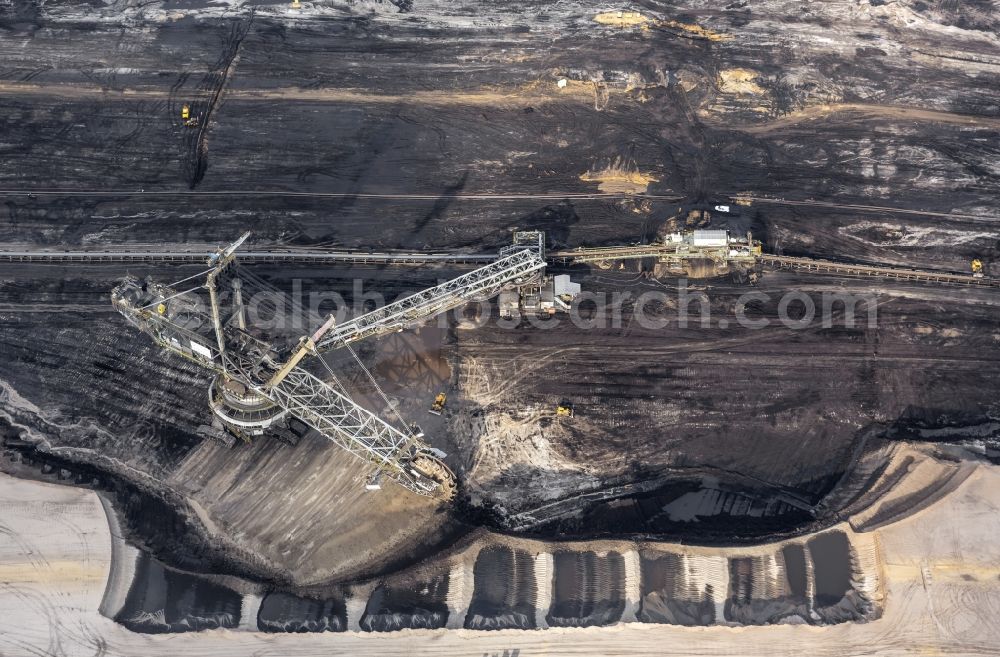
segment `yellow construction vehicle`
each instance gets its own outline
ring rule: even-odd
[[[442,392],[437,394],[431,407],[429,410],[430,413],[436,415],[441,415],[447,399],[445,392]]]
[[[196,115],[192,115],[190,105],[186,103],[182,107],[181,112],[181,116],[183,123],[186,127],[198,127],[199,123],[199,117]]]
[[[565,401],[560,402],[556,409],[556,413],[557,417],[574,417],[574,410],[573,406],[570,402],[563,400]]]
[[[971,261],[971,269],[973,276],[979,278],[983,277],[983,264],[981,260],[977,258]]]

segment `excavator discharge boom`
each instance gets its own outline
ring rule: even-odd
[[[340,324],[326,334],[316,345],[316,350],[321,353],[342,347],[359,340],[395,332],[417,325],[443,312],[457,308],[473,300],[490,298],[497,295],[505,286],[525,284],[547,266],[536,250],[525,248],[503,256],[490,264],[431,288],[424,290]]]

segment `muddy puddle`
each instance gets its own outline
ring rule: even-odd
[[[873,605],[854,588],[855,571],[854,566],[855,556],[847,536],[841,532],[826,532],[808,540],[807,547],[813,567],[814,592],[813,597],[815,613],[823,622],[832,623],[864,619],[873,613]]]
[[[805,597],[807,594],[808,580],[805,551],[802,545],[798,544],[792,544],[783,548],[781,552],[790,591],[793,596]]]

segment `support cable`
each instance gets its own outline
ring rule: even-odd
[[[207,287],[203,284],[196,287],[190,289],[153,302],[144,306],[140,307],[140,309],[145,309],[165,302],[169,300],[195,291]]]
[[[204,276],[213,271],[214,268],[210,268],[206,270],[193,275],[168,285],[168,287],[174,287],[180,284],[188,281],[198,277]]]

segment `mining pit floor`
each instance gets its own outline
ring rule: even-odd
[[[815,641],[903,653],[924,641],[942,652],[994,654],[999,640],[948,603],[966,605],[969,586],[996,608],[996,574],[977,552],[997,534],[977,504],[995,501],[998,435],[1000,299],[995,291],[767,270],[754,288],[742,273],[692,268],[685,289],[709,295],[710,321],[678,325],[678,276],[646,261],[610,266],[551,266],[611,302],[591,315],[599,326],[504,327],[459,315],[358,346],[358,354],[403,416],[419,423],[461,482],[457,500],[445,504],[392,486],[366,493],[359,463],[314,433],[292,445],[267,438],[229,448],[195,433],[208,421],[208,371],[164,353],[113,311],[108,292],[127,272],[172,282],[198,273],[200,266],[0,262],[0,471],[92,490],[103,496],[148,579],[165,569],[263,596],[260,627],[296,627],[295,606],[331,631],[393,626],[403,606],[434,624],[436,655],[518,648],[582,655],[603,629],[564,630],[561,624],[612,625],[628,615],[677,624],[760,624],[773,617],[839,625]],[[0,6],[0,250],[186,249],[230,242],[249,229],[252,246],[497,252],[517,229],[545,231],[551,249],[650,242],[672,230],[707,227],[754,233],[768,253],[961,272],[977,257],[989,276],[1000,276],[1000,11],[990,2],[659,3],[366,1],[245,4],[171,1],[82,5],[61,0]],[[918,534],[930,521],[908,519],[906,541],[852,551],[882,555],[881,573],[903,577],[886,591],[833,587],[861,611],[809,615],[824,593],[798,584],[840,582],[847,569],[816,578],[808,554],[840,550],[819,540],[913,478],[915,493],[860,524],[897,520],[943,497],[933,517],[950,526],[945,552]],[[253,265],[253,272],[289,294],[337,292],[352,303],[356,281],[390,299],[425,288],[468,267]],[[621,546],[616,541],[692,546],[726,562],[717,583],[683,608],[613,593],[617,581],[661,581],[675,559]],[[680,653],[720,652],[714,641],[791,648],[817,628],[670,629]],[[796,331],[778,322],[781,299],[791,293],[821,305],[825,294],[864,296],[854,326],[837,306],[827,327],[818,320]],[[766,561],[786,573],[780,615],[743,586]],[[355,394],[381,413],[376,392],[353,362],[330,359]],[[929,633],[902,641],[849,629],[866,620],[898,628],[916,618]],[[110,556],[96,566],[70,564],[48,575],[90,582],[88,615]],[[350,654],[407,652],[406,638],[368,644],[347,633],[339,649]],[[769,327],[749,329],[734,321],[734,306],[750,290],[766,297],[751,308]],[[129,653],[123,629],[93,629],[88,619],[79,630],[115,653]],[[582,584],[567,573],[591,573],[601,604],[557,599]],[[640,638],[617,649],[631,653],[664,648],[661,630],[636,625]],[[921,567],[941,553],[947,560],[944,603]],[[546,626],[545,634],[481,640],[474,629]],[[663,296],[645,310],[667,326],[643,326],[632,313],[643,293]],[[46,494],[94,508],[94,494],[45,486]],[[426,579],[426,598],[398,596],[414,571]],[[154,615],[156,604],[134,593],[118,607]],[[282,655],[316,650],[317,638],[281,644]],[[82,635],[62,635],[46,654],[68,653]],[[553,572],[553,600],[540,600],[539,573]],[[911,448],[945,469],[898,461]],[[466,599],[442,588],[461,569]],[[30,651],[39,634],[8,644],[13,655]],[[427,414],[435,393],[449,398],[442,417]],[[563,399],[573,401],[574,418],[555,416]],[[194,128],[180,121],[184,103],[200,121]],[[359,589],[378,613],[358,614]],[[951,581],[969,563],[975,580]]]

